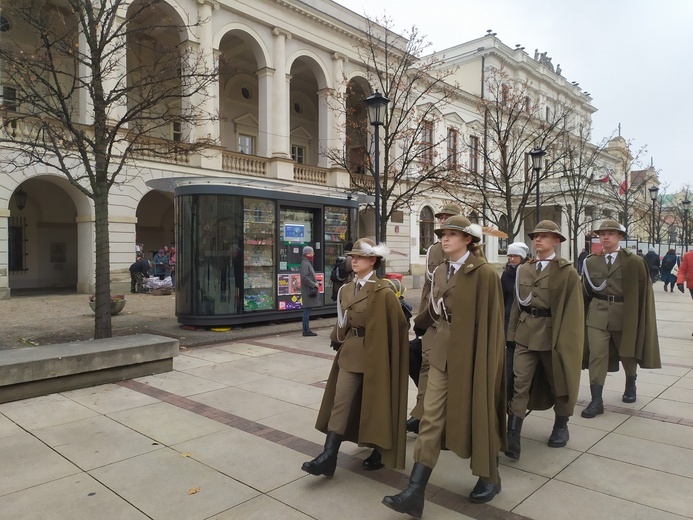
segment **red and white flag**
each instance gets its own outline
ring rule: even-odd
[[[610,178],[610,174],[608,170],[603,173],[603,177],[595,180],[598,182],[600,182],[604,183],[609,182]]]
[[[619,191],[619,196],[623,196],[627,191],[628,190],[628,186],[627,179],[624,179],[624,180],[620,186]]]

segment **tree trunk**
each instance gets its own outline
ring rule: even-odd
[[[108,189],[99,185],[95,192],[94,202],[95,208],[95,220],[96,262],[95,266],[96,288],[96,303],[94,339],[107,338],[112,336],[110,297],[110,247],[108,215]]]

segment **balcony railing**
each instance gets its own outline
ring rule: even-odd
[[[269,160],[265,158],[238,153],[226,151],[222,153],[222,168],[224,171],[246,175],[266,177],[268,173],[268,166]]]
[[[375,182],[374,177],[370,175],[360,174],[352,174],[350,184],[352,189],[364,189],[375,190]]]
[[[319,185],[327,185],[327,180],[328,170],[322,168],[300,164],[294,164],[294,180],[297,182]]]

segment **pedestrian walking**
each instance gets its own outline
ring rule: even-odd
[[[508,246],[507,255],[508,261],[501,276],[501,281],[505,310],[505,314],[504,331],[507,337],[508,325],[515,297],[515,289],[517,270],[520,265],[528,261],[529,248],[524,242],[514,242]],[[506,341],[506,386],[508,406],[512,398],[514,387],[514,378],[513,365],[515,346],[514,341]]]
[[[664,291],[668,293],[669,285],[672,293],[677,279],[677,273],[680,262],[679,258],[678,258],[674,249],[669,249],[662,259],[661,264],[661,277],[664,284]]]
[[[684,294],[684,284],[688,289],[692,299],[693,297],[693,250],[684,254],[682,258],[677,277],[677,288]]]
[[[519,267],[516,282],[516,301],[513,306],[508,328],[508,341],[515,341],[514,370],[514,390],[510,408],[506,456],[518,460],[521,453],[521,429],[528,410],[543,410],[553,407],[555,414],[554,425],[547,444],[551,447],[564,447],[569,439],[568,421],[573,412],[579,388],[584,331],[584,309],[579,277],[571,262],[556,255],[556,247],[566,240],[557,224],[549,220],[539,221],[530,235],[537,257]]]
[[[660,259],[654,247],[650,246],[648,252],[644,257],[644,259],[649,269],[651,281],[652,285],[659,279],[660,263]]]
[[[302,262],[300,267],[301,289],[301,304],[303,313],[302,316],[302,330],[303,336],[316,336],[318,335],[310,330],[310,314],[311,308],[321,305],[318,298],[319,290],[319,286],[317,282],[315,271],[313,267],[314,253],[314,249],[310,246],[304,246],[302,252]]]
[[[423,397],[427,386],[429,367],[430,367],[429,358],[432,341],[436,331],[436,324],[434,323],[425,331],[414,326],[414,331],[417,337],[421,337],[421,366],[418,378],[416,404],[411,412],[411,416],[407,423],[407,432],[418,433],[420,420],[423,415]],[[445,262],[446,257],[443,251],[441,242],[439,241],[430,246],[426,253],[426,272],[421,294],[420,306],[417,315],[427,311],[433,273],[437,267]],[[452,216],[460,215],[462,211],[457,204],[445,204],[435,216],[441,226]]]
[[[594,232],[598,234],[602,249],[599,253],[587,257],[582,277],[586,312],[586,338],[583,367],[589,369],[591,402],[580,414],[585,418],[592,418],[604,413],[602,392],[608,371],[619,371],[619,359],[626,374],[625,390],[621,400],[626,403],[634,403],[637,397],[636,389],[637,365],[646,368],[661,368],[653,291],[645,261],[627,249],[620,248],[619,241],[626,239],[626,228],[615,220],[604,220]]]
[[[371,239],[359,239],[349,253],[355,278],[341,287],[338,297],[338,318],[331,335],[331,344],[337,351],[328,379],[315,427],[326,434],[324,450],[318,457],[302,465],[302,470],[314,475],[332,476],[335,472],[339,447],[344,440],[375,448],[374,452],[363,464],[365,469],[377,469],[384,465],[391,468],[404,468],[406,441],[405,429],[408,381],[408,325],[398,298],[388,285],[374,274],[389,251],[384,244],[376,245]]]
[[[463,216],[451,216],[435,233],[440,238],[443,250],[449,260],[435,269],[427,309],[415,317],[415,326],[425,330],[436,324],[429,357],[430,365],[419,431],[414,448],[414,463],[408,487],[396,495],[384,497],[383,504],[398,512],[420,518],[423,510],[425,488],[443,447],[470,461],[472,473],[480,478],[468,498],[477,503],[488,502],[501,491],[501,481],[498,469],[498,453],[504,449],[506,406],[504,370],[503,300],[499,276],[484,258],[476,255],[483,230]]]

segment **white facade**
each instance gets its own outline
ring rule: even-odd
[[[197,176],[270,181],[285,190],[334,195],[354,190],[348,172],[332,165],[323,150],[344,144],[345,117],[328,102],[335,92],[344,94],[347,81],[355,82],[369,95],[371,90],[357,51],[365,19],[330,0],[170,0],[171,13],[184,21],[208,20],[197,33],[179,36],[209,60],[219,60],[222,74],[207,108],[219,112],[221,120],[194,128],[172,129],[168,139],[176,139],[175,132],[182,132],[186,139],[212,138],[218,145],[202,155],[139,158],[110,192],[110,256],[113,283],[129,280],[127,269],[132,261],[135,242],[144,242],[147,251],[174,244],[173,193],[149,188],[148,181]],[[0,298],[9,297],[12,288],[76,287],[81,293],[94,291],[94,211],[92,201],[55,171],[33,167],[4,171],[0,180]],[[540,99],[552,99],[557,95],[575,100],[581,108],[578,116],[588,119],[594,111],[588,96],[521,50],[512,50],[491,35],[441,52],[460,67],[455,77],[461,88],[459,98],[441,115],[434,131],[440,139],[451,128],[463,136],[478,135],[484,130],[474,102],[480,92],[482,65],[510,65],[518,77],[530,77]],[[393,252],[388,261],[388,271],[419,273],[424,263],[420,238],[422,211],[427,208],[434,213],[450,198],[434,193],[413,203],[410,211],[388,225],[388,244]],[[24,270],[9,271],[8,244],[21,228]],[[358,236],[374,235],[373,212],[362,207]],[[2,34],[1,44],[28,36],[18,26]],[[85,125],[90,123],[90,106],[81,98],[78,110]],[[488,260],[498,261],[495,239],[488,240]],[[15,195],[19,190],[28,194],[25,208],[18,209]],[[469,151],[460,145],[460,162],[469,164]],[[127,70],[127,56],[123,56],[122,73]]]

